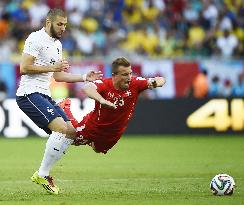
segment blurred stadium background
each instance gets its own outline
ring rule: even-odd
[[[243,120],[239,113],[243,113],[244,79],[244,66],[243,62],[244,48],[244,0],[144,0],[94,0],[90,1],[86,0],[79,1],[75,0],[1,0],[0,5],[0,102],[14,97],[20,76],[19,71],[19,63],[24,42],[29,33],[43,27],[46,14],[50,8],[60,7],[67,11],[69,20],[68,28],[62,40],[64,52],[64,58],[68,59],[71,65],[70,73],[83,73],[90,69],[101,70],[106,77],[110,77],[110,62],[118,56],[125,56],[132,62],[134,74],[146,77],[161,75],[167,79],[167,84],[161,89],[144,92],[136,114],[142,117],[135,117],[128,129],[128,133],[146,134],[181,133],[197,133],[217,131],[228,132],[243,132]],[[85,97],[81,91],[82,83],[73,84],[57,83],[53,82],[51,86],[53,95],[55,99],[69,97],[79,99],[84,103]],[[0,105],[1,116],[0,133],[11,137],[6,126],[14,121],[17,127],[16,120],[7,115],[18,111],[14,108],[8,114],[8,104],[12,102],[8,101]],[[188,117],[205,104],[204,119],[193,120]],[[85,109],[89,106],[89,102],[80,104],[81,108]],[[144,120],[148,115],[155,116],[150,122]],[[144,129],[138,130],[138,125],[145,124]],[[218,106],[223,107],[217,112]],[[149,105],[151,109],[144,109]],[[161,115],[156,115],[159,111]],[[209,118],[214,113],[214,117]],[[224,118],[224,123],[220,122]],[[12,136],[16,137],[14,132]]]
[[[125,194],[125,198],[120,198],[122,205],[127,199],[129,204],[138,204],[137,196],[143,195],[145,204],[160,204],[160,198],[166,199],[167,204],[209,204],[210,200],[214,204],[240,204],[244,200],[240,193],[244,188],[240,183],[243,179],[243,150],[240,145],[244,140],[242,136],[244,128],[244,61],[244,0],[239,0],[0,0],[0,128],[1,164],[6,167],[0,171],[2,183],[0,197],[4,204],[22,200],[24,204],[33,203],[30,193],[32,189],[20,192],[20,179],[26,180],[33,170],[32,162],[38,165],[31,157],[22,174],[12,178],[6,174],[16,166],[7,159],[12,156],[11,160],[17,158],[12,154],[19,149],[18,144],[25,146],[25,143],[6,138],[26,138],[27,147],[22,148],[23,153],[27,149],[39,149],[37,158],[41,159],[42,151],[45,141],[36,136],[46,137],[45,133],[34,125],[18,108],[14,100],[16,88],[20,79],[19,63],[25,39],[30,33],[43,27],[46,14],[50,8],[59,7],[67,11],[69,24],[67,30],[62,39],[64,56],[71,64],[70,72],[83,74],[91,69],[101,70],[106,78],[110,76],[110,63],[115,57],[124,56],[131,61],[135,75],[147,77],[158,75],[165,76],[167,82],[165,86],[156,90],[144,92],[141,96],[134,117],[127,128],[126,136],[137,136],[133,138],[124,138],[119,146],[112,151],[112,155],[119,156],[111,160],[120,160],[123,152],[125,159],[121,161],[129,170],[133,161],[126,163],[126,150],[130,143],[144,147],[152,146],[148,151],[148,156],[143,155],[146,161],[139,157],[143,150],[129,148],[130,153],[137,155],[137,168],[124,177],[135,184],[140,182],[131,179],[143,175],[145,182],[142,187],[149,183],[152,189],[131,187],[122,180],[116,185],[117,175],[113,176],[115,181],[110,181],[112,189],[120,191],[115,193],[109,192],[109,187],[104,186],[100,178],[108,177],[111,171],[116,169],[116,165],[104,160],[97,164],[98,157],[84,152],[90,163],[99,166],[109,166],[99,174],[90,168],[84,170],[96,175],[98,183],[90,182],[91,189],[98,186],[94,193],[101,197],[103,202],[109,204],[105,195],[109,193],[112,198]],[[79,118],[92,108],[92,103],[81,91],[82,83],[70,84],[52,82],[51,87],[54,99],[70,97],[73,101],[72,109]],[[239,188],[237,198],[225,200],[208,198],[208,184],[211,177],[221,171],[228,172],[236,178]],[[175,156],[169,159],[177,162],[183,151],[181,170],[174,166],[166,171],[159,165],[167,166],[171,161],[161,161],[167,154],[175,151]],[[67,161],[63,161],[73,169],[64,168],[62,177],[69,179],[71,169],[76,174],[74,178],[79,178],[78,171],[82,172],[82,177],[90,179],[81,167],[74,167]],[[173,147],[167,152],[163,152],[169,139],[174,140],[168,145]],[[183,184],[186,178],[187,189],[182,184],[181,191],[175,187],[177,183]],[[194,165],[198,158],[203,161],[198,170]],[[195,153],[200,150],[205,150],[204,158]],[[84,192],[78,192],[82,196],[90,194],[88,187]],[[162,180],[165,176],[167,182],[171,188],[165,187]],[[78,161],[82,153],[71,155]],[[133,194],[125,192],[126,186],[131,188]],[[236,156],[239,161],[234,163],[231,156]],[[227,150],[227,158],[224,151],[230,144],[231,150]],[[151,173],[155,177],[155,181],[148,177]],[[157,164],[158,174],[152,167]],[[74,201],[78,197],[71,191]],[[179,194],[174,195],[174,186]],[[31,153],[21,160],[27,160]],[[150,155],[156,161],[149,161]],[[34,189],[36,197],[39,190]],[[81,185],[76,181],[78,190]],[[147,167],[143,173],[143,164]],[[191,192],[197,192],[192,198]],[[171,194],[172,198],[167,198],[167,194]],[[68,200],[68,194],[62,200]],[[32,186],[26,181],[25,185]],[[183,143],[190,143],[186,147]],[[157,155],[162,158],[156,160]],[[52,199],[47,197],[46,202]],[[194,140],[199,140],[200,145]],[[5,190],[10,190],[11,195]],[[91,203],[101,204],[96,201]],[[156,145],[162,145],[162,149]],[[70,187],[66,184],[66,190]],[[83,204],[89,204],[89,200]]]

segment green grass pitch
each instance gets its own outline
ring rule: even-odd
[[[31,182],[30,177],[39,166],[42,157],[46,139],[35,137],[23,139],[6,139],[0,136],[0,204],[7,205],[11,204],[26,205],[70,205],[74,204],[101,205],[112,205],[116,204],[123,205],[149,205],[153,204],[176,205],[238,205],[244,204],[244,136],[197,136],[158,136],[130,137],[124,136],[114,148],[106,155],[94,153],[89,146],[71,147],[66,155],[61,161],[57,163],[52,173],[61,189],[60,195],[55,196],[47,194],[41,187]],[[219,173],[227,173],[234,177],[237,186],[234,195],[221,197],[212,195],[209,188],[209,184],[212,177]]]

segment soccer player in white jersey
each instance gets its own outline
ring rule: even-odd
[[[43,159],[39,169],[35,172],[31,178],[32,181],[40,185],[48,192],[54,194],[59,194],[59,188],[55,185],[53,180],[49,173],[54,164],[65,154],[65,152],[72,143],[76,135],[75,130],[63,110],[52,100],[49,87],[51,77],[54,77],[55,80],[59,82],[76,82],[91,81],[102,78],[101,73],[92,71],[84,75],[76,75],[65,72],[68,70],[69,66],[68,62],[62,59],[62,46],[59,40],[66,29],[67,21],[67,17],[63,10],[54,8],[56,9],[51,9],[47,15],[45,27],[35,32],[31,33],[25,42],[23,53],[20,65],[20,73],[22,74],[20,84],[16,94],[16,100],[19,107],[34,123],[44,130],[50,135],[47,141]]]

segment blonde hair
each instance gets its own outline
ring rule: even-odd
[[[126,58],[122,57],[120,58],[115,59],[112,63],[112,74],[116,74],[118,71],[119,66],[129,67],[131,65],[130,63]]]

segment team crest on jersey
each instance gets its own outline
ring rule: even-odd
[[[50,64],[54,64],[56,61],[52,58],[51,57]]]
[[[113,98],[114,97],[114,93],[109,92],[108,95],[108,97]]]
[[[125,92],[126,97],[131,96],[131,94],[132,94],[130,90],[129,90]]]
[[[123,92],[122,96],[123,98],[132,97],[132,92],[130,90],[126,90],[128,91]]]

